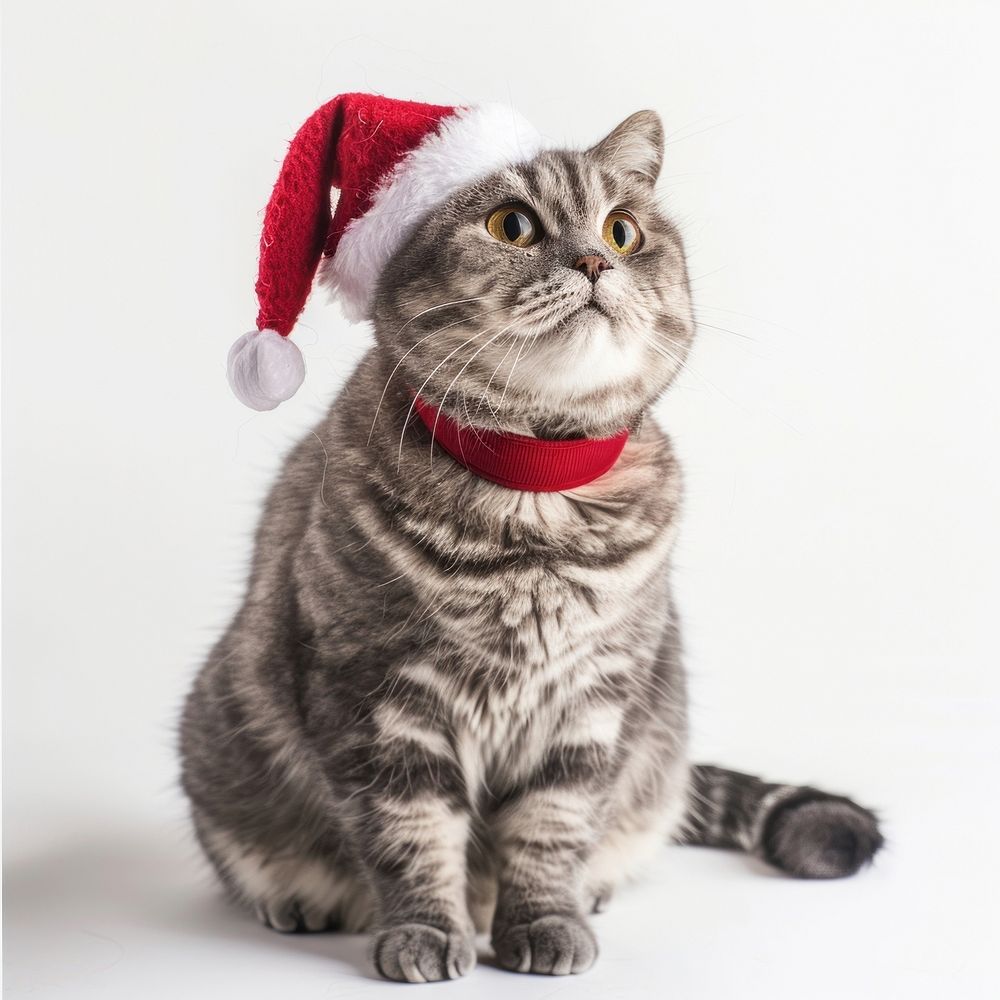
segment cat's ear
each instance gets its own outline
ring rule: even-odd
[[[597,159],[610,170],[639,175],[651,184],[655,182],[661,169],[664,149],[664,132],[660,116],[652,110],[642,110],[633,114],[622,122],[597,144],[588,150],[588,154]]]

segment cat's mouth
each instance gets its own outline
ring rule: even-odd
[[[606,308],[593,296],[584,304],[583,309],[586,310],[593,310],[603,316],[610,318],[610,314]]]
[[[613,289],[597,289],[583,281],[570,280],[560,285],[535,286],[524,289],[516,295],[510,317],[520,324],[523,332],[533,335],[550,335],[560,332],[575,332],[574,325],[580,323],[589,328],[603,323],[614,324],[621,315],[621,308]]]

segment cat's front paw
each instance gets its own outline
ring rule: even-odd
[[[529,923],[512,926],[495,931],[493,937],[493,945],[499,964],[512,971],[556,975],[579,974],[590,968],[597,956],[597,945],[595,935],[582,917],[551,915],[536,919]]]
[[[385,978],[401,982],[422,983],[458,978],[468,973],[475,965],[476,957],[472,942],[467,936],[459,932],[446,932],[426,924],[418,923],[406,923],[380,931],[375,935],[373,945],[373,958],[376,969]]]

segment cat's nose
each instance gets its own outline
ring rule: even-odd
[[[599,255],[585,255],[577,258],[573,265],[574,269],[578,270],[585,274],[591,283],[596,283],[602,272],[608,269],[612,269],[613,265]]]

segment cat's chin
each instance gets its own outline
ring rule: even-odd
[[[641,339],[624,335],[617,331],[611,319],[599,307],[585,306],[573,315],[572,322],[564,324],[555,335],[539,334],[540,343],[530,352],[531,362],[516,370],[516,382],[525,390],[542,393],[553,400],[578,398],[631,380],[642,373],[644,366],[644,346]]]

